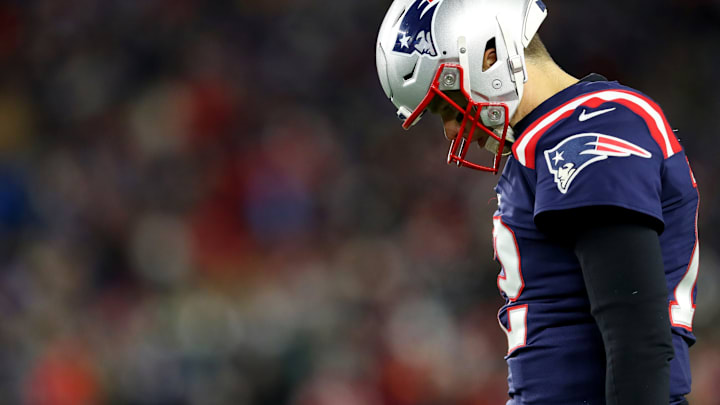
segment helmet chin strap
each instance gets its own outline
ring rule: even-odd
[[[502,151],[499,151],[499,141],[491,137],[486,140],[484,148],[488,151],[495,154],[499,153],[505,156],[509,155],[511,152],[511,145],[509,144],[515,141],[513,129],[508,126],[506,136],[506,142]],[[492,131],[499,136],[503,135],[502,134],[502,130],[496,128]]]

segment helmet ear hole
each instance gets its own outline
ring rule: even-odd
[[[483,61],[483,71],[487,71],[491,67],[497,62],[497,56],[495,52],[496,48],[496,41],[495,37],[488,39],[485,47]],[[487,51],[493,50],[494,58],[488,58],[491,54]]]
[[[490,50],[488,49],[496,48],[496,41],[495,37],[493,37],[488,40],[486,44],[485,51]]]

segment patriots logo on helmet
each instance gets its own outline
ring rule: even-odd
[[[552,149],[544,151],[545,158],[550,172],[554,175],[554,179],[560,192],[565,194],[575,178],[584,168],[593,163],[612,157],[622,157],[637,156],[643,158],[648,158],[652,156],[650,152],[630,142],[608,135],[593,133],[573,135],[565,139]]]
[[[432,23],[437,7],[442,0],[415,0],[407,9],[401,23],[393,51],[410,55],[417,53],[421,55],[427,54],[433,57],[438,56],[432,33]]]

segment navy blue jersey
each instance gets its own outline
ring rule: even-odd
[[[509,404],[573,404],[604,405],[605,357],[601,335],[592,317],[579,263],[571,247],[550,239],[536,228],[534,217],[543,212],[601,205],[621,207],[654,218],[661,229],[660,240],[669,294],[668,301],[675,355],[671,363],[671,404],[676,404],[691,390],[688,348],[695,340],[692,331],[698,261],[696,219],[698,200],[697,186],[681,146],[659,107],[645,95],[615,82],[601,81],[582,81],[549,98],[514,127],[518,137],[496,188],[499,207],[495,215],[493,232],[496,258],[502,267],[497,284],[506,300],[497,317],[508,338]]]

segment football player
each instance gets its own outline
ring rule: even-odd
[[[507,363],[510,404],[577,405],[625,404],[630,405],[686,404],[691,382],[688,349],[695,340],[692,331],[699,252],[696,226],[698,201],[697,186],[684,152],[660,107],[645,94],[593,73],[579,80],[566,73],[555,63],[536,34],[548,12],[541,0],[394,0],[381,26],[377,44],[377,67],[381,85],[407,130],[427,111],[441,116],[449,143],[448,163],[497,174],[503,154],[508,156],[497,186],[498,208],[493,219],[494,253],[501,266],[497,284],[506,301],[499,313],[499,322],[508,339]],[[489,164],[470,161],[466,153],[473,142],[495,154]]]

